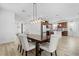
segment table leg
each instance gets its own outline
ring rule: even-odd
[[[39,44],[40,43],[36,42],[36,56],[39,56]]]

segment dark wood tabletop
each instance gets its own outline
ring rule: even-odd
[[[27,34],[27,38],[33,40],[41,42],[49,40],[46,38],[46,36],[42,36],[44,37],[41,39],[41,35],[35,34]]]

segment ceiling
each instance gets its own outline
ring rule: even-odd
[[[26,16],[30,16],[32,14],[33,10],[32,11],[33,8],[32,3],[0,3],[0,7],[7,10],[14,12],[18,14],[25,14],[22,16],[28,15]]]
[[[61,20],[65,19],[69,20],[70,19],[79,19],[78,16],[79,18],[79,3],[37,3],[37,16],[40,17],[46,18],[50,20],[51,21],[56,20],[60,20],[63,19]],[[20,16],[17,16],[25,19],[27,19],[32,18],[33,14],[33,3],[0,3],[0,10],[1,8],[4,9],[17,13],[15,14]]]
[[[76,20],[77,19],[75,18],[79,19],[79,18],[76,17],[78,17],[79,17],[79,4],[77,3],[55,3],[51,4],[53,3],[41,4],[42,3],[38,4],[38,14],[37,12],[38,16],[47,17],[51,20],[60,20],[60,19],[64,20],[65,19],[69,20],[72,19],[70,20],[74,19]]]

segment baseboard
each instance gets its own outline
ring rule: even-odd
[[[11,40],[0,41],[0,44],[4,44],[8,43],[15,42],[15,39]]]

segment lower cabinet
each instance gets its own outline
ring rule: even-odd
[[[68,36],[68,31],[62,31],[62,36]]]

